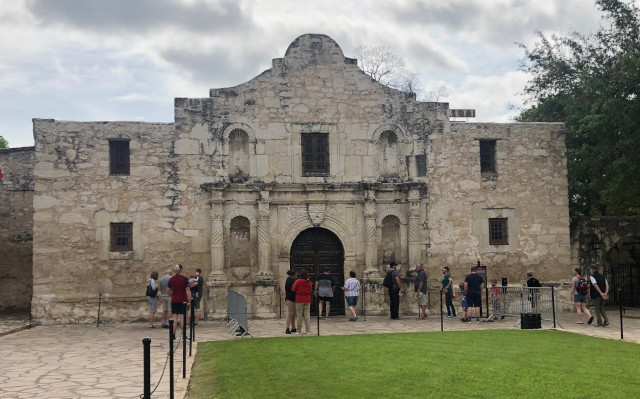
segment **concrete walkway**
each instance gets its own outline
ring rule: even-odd
[[[168,355],[168,331],[164,329],[147,329],[143,323],[102,325],[99,329],[91,325],[41,326],[27,329],[28,319],[0,317],[0,339],[0,398],[137,398],[143,393],[143,353],[142,338],[151,337],[151,382],[153,388],[160,379]],[[369,317],[354,323],[348,322],[346,317],[337,317],[320,321],[320,335],[370,334],[400,332],[440,331],[440,319],[432,316],[423,321],[410,316],[397,321],[390,320],[386,317]],[[619,315],[610,311],[611,326],[605,328],[574,324],[575,314],[563,313],[560,318],[561,330],[610,339],[620,339]],[[250,320],[250,331],[256,338],[280,336],[304,340],[306,336],[284,335],[284,320]],[[444,320],[444,331],[487,329],[512,329],[517,319],[508,318],[501,322],[483,323],[463,323],[458,320]],[[182,343],[175,352],[175,398],[186,398],[188,380],[197,345],[193,345],[193,357],[187,357],[187,379],[182,379]],[[224,323],[209,321],[201,324],[197,330],[196,341],[201,342],[225,339],[237,339],[234,335],[228,334]],[[624,318],[624,341],[640,343],[640,318]],[[169,398],[168,365],[161,382],[152,398]],[[316,321],[312,318],[312,335],[317,334]],[[552,328],[551,323],[543,321],[543,329]]]

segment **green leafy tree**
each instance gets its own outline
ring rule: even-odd
[[[8,148],[8,142],[3,138],[5,137],[0,136],[0,148]]]
[[[575,32],[565,37],[539,35],[539,42],[531,49],[521,45],[526,54],[521,69],[533,75],[525,89],[526,107],[516,120],[523,121],[562,122],[566,124],[570,211],[573,219],[579,215],[627,215],[640,213],[640,102],[638,98],[640,87],[640,14],[635,4],[617,0],[597,0],[596,5],[603,12],[601,28],[596,32],[586,35]]]

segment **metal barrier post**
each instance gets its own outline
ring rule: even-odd
[[[443,309],[442,302],[443,292],[444,291],[440,290],[440,314],[441,328],[441,332],[443,332]]]
[[[143,399],[151,399],[150,388],[150,347],[151,339],[148,337],[146,337],[142,340],[143,344],[143,353],[144,375],[144,388]]]
[[[621,340],[623,340],[623,305],[622,290],[620,287],[618,290],[618,299],[620,311],[620,324],[621,336]]]
[[[100,321],[101,304],[101,292],[99,295],[99,305],[98,310],[97,323],[96,327],[99,327]]]
[[[551,290],[552,309],[553,317],[553,327],[555,330],[556,326],[556,316],[555,301],[554,288],[552,285]]]
[[[183,313],[182,329],[183,351],[183,362],[182,366],[183,372],[183,378],[186,378],[186,325],[186,314],[187,304],[186,302],[182,303],[184,304],[185,313]]]
[[[174,399],[174,377],[173,379],[174,371],[174,358],[173,353],[174,329],[173,331],[174,321],[172,317],[169,321],[169,352],[170,360],[169,358],[170,370],[170,399]]]
[[[195,312],[194,305],[195,301],[192,297],[191,302],[191,309],[189,325],[190,327],[190,332],[189,351],[189,355],[191,358],[192,354],[192,343],[194,339],[195,333],[194,324],[195,316]]]

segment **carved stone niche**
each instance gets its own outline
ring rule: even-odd
[[[311,223],[315,226],[320,226],[324,222],[326,210],[326,205],[323,203],[313,203],[308,205],[308,212]]]

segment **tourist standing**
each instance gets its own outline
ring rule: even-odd
[[[598,272],[599,266],[593,263],[590,267],[591,278],[590,279],[590,295],[596,315],[597,321],[597,326],[605,327],[609,325],[609,321],[604,308],[606,299],[608,298],[609,288],[608,282],[604,276]]]
[[[358,301],[359,294],[360,288],[360,282],[356,278],[356,274],[354,271],[350,271],[350,277],[342,288],[345,292],[346,301],[352,316],[349,321],[355,322],[358,318],[356,308]]]
[[[198,327],[198,323],[200,316],[200,311],[201,301],[203,293],[204,287],[204,280],[201,274],[201,269],[195,269],[194,282],[190,286],[191,291],[191,295],[194,300],[193,306],[193,310],[195,314],[194,326]]]
[[[453,292],[452,279],[450,275],[450,270],[448,266],[443,266],[442,272],[444,276],[442,280],[442,290],[444,294],[447,311],[447,319],[456,318],[456,313],[455,308],[452,301],[453,297]]]
[[[399,296],[405,292],[402,289],[402,285],[399,273],[396,269],[397,269],[397,262],[391,262],[389,266],[391,270],[388,272],[391,273],[392,285],[388,289],[389,296],[390,300],[390,319],[399,320]]]
[[[323,274],[319,276],[315,283],[315,294],[318,299],[318,312],[319,317],[322,317],[323,305],[326,304],[326,317],[328,320],[330,313],[330,304],[333,298],[335,287],[335,283],[333,278],[329,275],[330,271],[330,267],[325,267]]]
[[[534,277],[532,272],[527,272],[527,280],[526,285],[530,288],[534,288],[529,290],[529,298],[531,302],[532,310],[533,313],[538,313],[537,309],[537,305],[540,294],[540,289],[534,289],[541,287],[539,280]]]
[[[162,307],[163,312],[162,315],[162,328],[169,328],[170,309],[170,300],[171,298],[167,291],[168,287],[169,280],[171,279],[171,268],[165,270],[165,274],[160,278],[159,283],[160,291],[161,295]]]
[[[171,296],[171,301],[172,317],[174,321],[173,328],[173,337],[175,340],[175,334],[179,322],[182,323],[183,330],[185,327],[183,318],[186,313],[188,304],[191,299],[191,291],[189,287],[189,279],[185,276],[182,275],[183,271],[183,264],[177,264],[174,268],[175,275],[170,279],[168,286],[168,292]]]
[[[427,297],[427,275],[424,269],[422,264],[416,264],[415,269],[417,273],[416,277],[414,281],[414,291],[416,296],[417,302],[419,309],[419,319],[426,319]]]
[[[295,300],[296,294],[292,290],[293,285],[296,280],[295,278],[296,272],[292,268],[286,272],[288,276],[285,283],[285,303],[287,311],[286,322],[286,329],[285,334],[289,334],[297,332],[295,324],[296,316]]]
[[[470,323],[470,317],[468,317],[468,312],[467,293],[465,289],[465,284],[460,282],[459,286],[460,292],[460,296],[462,312],[462,316],[461,321]]]
[[[157,308],[158,296],[157,298],[158,287],[156,281],[158,278],[158,273],[155,271],[150,274],[150,277],[147,281],[147,290],[146,292],[148,300],[149,306],[149,324],[148,328],[155,328],[154,323],[155,313],[157,312]]]
[[[587,306],[587,303],[590,289],[588,281],[582,278],[580,268],[574,268],[575,275],[572,279],[571,298],[575,305],[578,316],[578,320],[575,324],[583,324],[583,318],[582,313],[585,313],[589,317],[588,324],[591,324],[594,318],[591,314]]]
[[[467,295],[467,304],[470,309],[469,313],[471,313],[471,309],[479,324],[480,320],[481,294],[484,290],[484,280],[481,276],[477,274],[478,267],[474,265],[471,269],[471,273],[466,276],[464,282],[464,289]],[[471,323],[471,316],[469,315],[467,321]]]
[[[297,333],[298,335],[302,334],[302,319],[304,318],[306,331],[306,335],[310,335],[310,309],[312,286],[311,282],[308,279],[308,272],[303,269],[299,274],[300,278],[295,281],[292,287],[292,291],[296,294],[295,297],[297,323]]]

